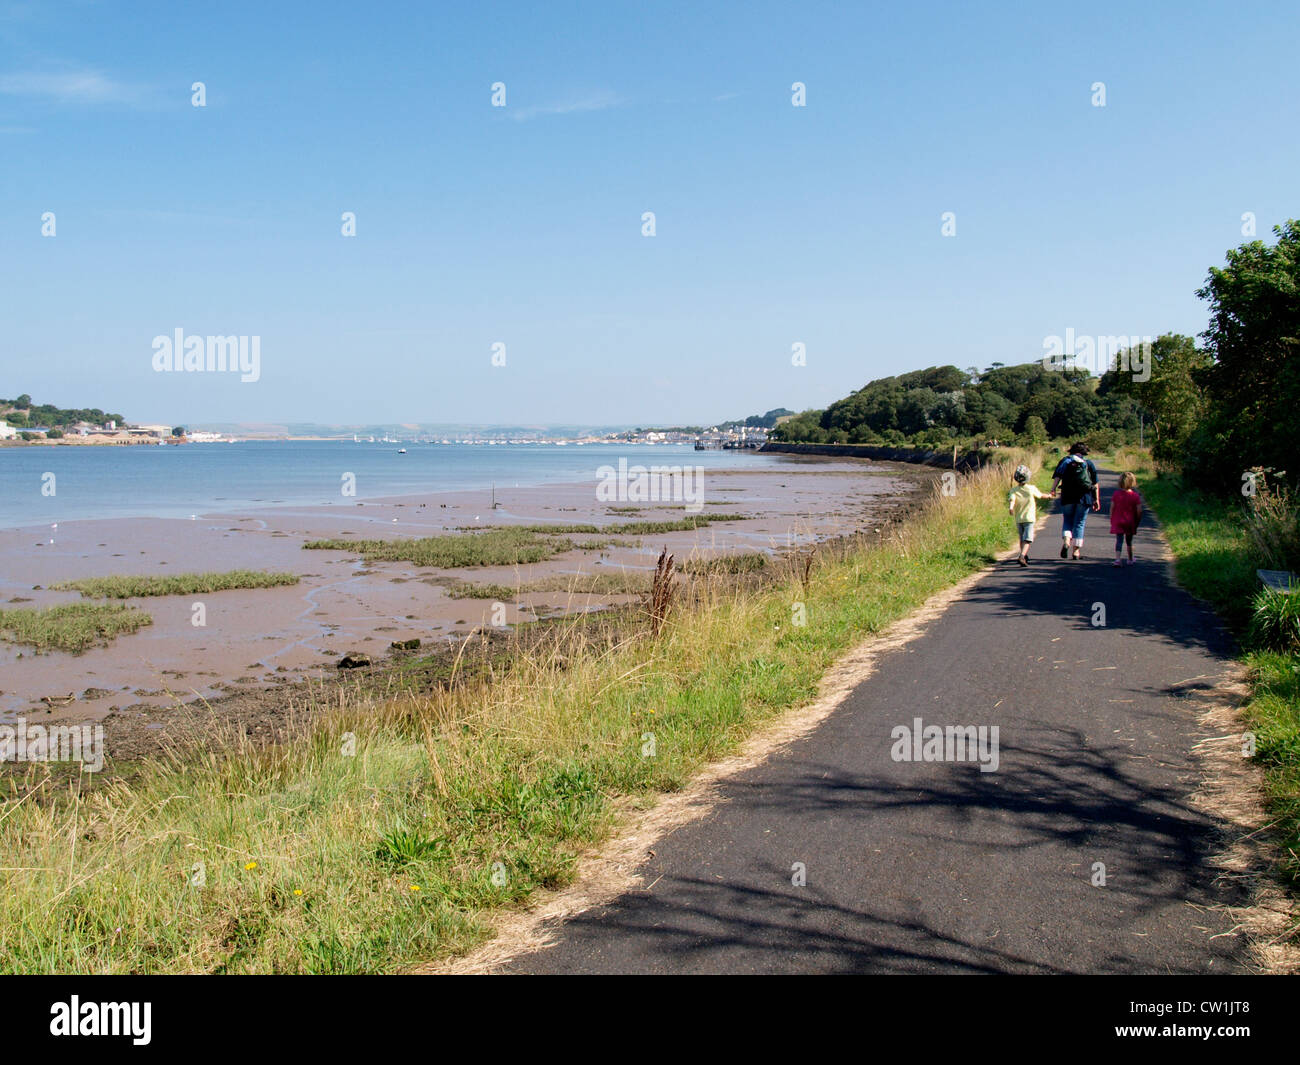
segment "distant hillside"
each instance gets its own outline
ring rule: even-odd
[[[0,419],[16,429],[35,426],[67,428],[79,422],[86,422],[96,425],[101,425],[113,420],[119,427],[126,424],[125,418],[119,414],[105,412],[97,408],[66,409],[47,404],[34,405],[30,395],[23,394],[14,399],[0,399]]]
[[[785,408],[777,408],[760,415],[752,415],[745,418],[715,423],[707,427],[722,430],[731,430],[743,428],[772,428],[780,419],[794,415],[794,412]],[[638,427],[636,432],[646,432],[651,431],[671,433],[699,434],[705,431],[706,426],[691,425],[687,426],[672,426]]]
[[[794,411],[784,408],[777,408],[760,415],[752,415],[747,417],[742,421],[732,421],[723,423],[717,426],[721,429],[728,429],[745,427],[756,428],[773,428],[781,418],[795,415]]]
[[[1049,370],[1038,362],[1010,366],[997,365],[982,373],[950,366],[934,367],[873,381],[823,410],[808,410],[777,426],[770,435],[775,441],[827,443],[908,444],[934,448],[948,446],[965,438],[1009,440],[1020,436],[1033,443],[1050,438],[1083,437],[1091,433],[1127,434],[1138,430],[1138,414],[1131,398],[1098,388],[1100,381],[1081,369]]]

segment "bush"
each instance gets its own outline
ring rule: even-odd
[[[1082,439],[1092,452],[1109,452],[1123,441],[1123,435],[1121,431],[1106,427],[1100,427],[1090,430]]]
[[[1300,652],[1300,590],[1290,593],[1265,588],[1254,597],[1253,612],[1248,632],[1248,639],[1251,645],[1258,649],[1293,654]]]
[[[956,440],[951,433],[944,429],[936,426],[924,430],[916,434],[912,442],[918,447],[926,450],[937,451],[950,449]]]
[[[1247,497],[1245,526],[1252,544],[1259,557],[1269,569],[1300,569],[1300,515],[1286,487],[1277,480],[1275,470],[1256,468],[1247,472],[1253,475],[1255,494]]]

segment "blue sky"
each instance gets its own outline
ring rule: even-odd
[[[117,410],[142,421],[593,423],[696,423],[786,407],[822,406],[873,378],[938,363],[984,366],[1040,358],[1047,335],[1199,333],[1206,315],[1193,291],[1242,237],[1242,213],[1254,212],[1260,236],[1300,210],[1299,65],[1293,61],[1300,10],[1294,3],[1012,4],[621,4],[0,3],[0,395]],[[261,379],[153,371],[152,339],[174,332],[261,337]],[[342,212],[356,212],[357,236],[340,235]],[[206,107],[190,106],[193,82],[206,83]],[[791,106],[793,82],[806,83],[807,107]],[[506,84],[506,108],[491,107],[492,83]],[[956,236],[941,236],[943,212],[956,213]],[[506,344],[506,366],[491,366],[492,343]],[[656,236],[641,236],[644,211],[656,213]],[[55,212],[56,237],[41,236],[43,213]],[[793,343],[806,344],[807,366],[791,365]],[[1096,81],[1106,83],[1106,107],[1091,104]]]

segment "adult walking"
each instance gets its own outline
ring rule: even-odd
[[[1057,466],[1053,475],[1053,492],[1058,491],[1062,506],[1062,545],[1059,557],[1079,559],[1082,552],[1087,514],[1091,511],[1100,511],[1100,489],[1096,465],[1087,457],[1088,447],[1079,441],[1071,446],[1068,453]]]

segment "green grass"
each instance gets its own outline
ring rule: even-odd
[[[549,536],[558,536],[596,534],[606,531],[603,527],[590,523],[534,523],[529,524],[506,526],[459,526],[457,531],[463,533],[475,533],[483,531],[507,530],[516,532]]]
[[[711,513],[670,520],[627,522],[609,527],[607,531],[617,535],[635,536],[654,535],[679,531],[689,531],[706,527],[715,522],[738,521],[747,520],[752,516],[740,513],[732,514]]]
[[[345,551],[360,554],[368,561],[405,561],[424,567],[454,568],[537,563],[578,546],[565,536],[543,535],[526,527],[500,527],[459,535],[447,535],[401,540],[318,540],[305,543],[304,549]]]
[[[1290,591],[1285,592],[1269,588],[1258,591],[1252,601],[1253,611],[1247,634],[1247,641],[1251,646],[1261,650],[1270,650],[1293,655],[1300,653],[1300,588],[1293,583]]]
[[[57,590],[75,590],[88,597],[125,599],[139,597],[205,594],[224,590],[258,588],[296,585],[300,578],[293,574],[245,570],[182,574],[163,576],[114,576],[67,581],[51,586]]]
[[[1248,723],[1256,735],[1256,759],[1264,768],[1266,801],[1283,854],[1282,871],[1294,889],[1300,891],[1300,655],[1255,650],[1246,656],[1251,672],[1253,697],[1244,709]]]
[[[681,567],[687,573],[704,575],[709,574],[719,574],[734,575],[757,572],[764,569],[768,564],[768,555],[758,552],[747,552],[706,559],[688,559]]]
[[[534,524],[461,529],[459,533],[404,540],[363,540],[331,539],[311,541],[303,545],[305,549],[358,552],[368,561],[405,561],[419,566],[445,568],[528,564],[540,562],[574,549],[596,550],[615,542],[607,539],[576,542],[569,538],[576,535],[609,534],[640,536],[699,529],[717,521],[746,520],[747,514],[701,514],[680,519],[632,522],[603,526],[591,524]]]
[[[826,671],[848,650],[1009,548],[1013,532],[1003,504],[1010,471],[1001,467],[964,478],[955,497],[938,496],[885,543],[871,536],[821,548],[805,584],[793,570],[741,593],[707,580],[675,608],[656,639],[577,618],[552,622],[528,651],[500,660],[497,642],[471,644],[454,682],[418,693],[321,695],[312,715],[274,747],[216,734],[202,749],[84,793],[44,789],[42,802],[12,798],[0,807],[0,966],[13,972],[391,972],[467,949],[488,935],[495,913],[571,881],[579,856],[612,833],[627,810],[647,806],[738,746],[748,734],[813,698]],[[39,787],[41,767],[33,766],[24,786]],[[493,667],[472,668],[479,655]]]
[[[515,587],[497,583],[487,583],[481,584],[470,582],[458,582],[446,585],[446,590],[449,597],[455,599],[473,599],[492,600],[504,602],[514,602],[517,597],[518,592]]]
[[[513,601],[521,595],[531,593],[551,593],[558,592],[587,595],[624,595],[643,594],[650,589],[651,575],[645,572],[608,570],[599,572],[576,574],[552,574],[514,587],[497,583],[475,584],[467,582],[452,584],[447,589],[449,597],[457,599],[486,599],[502,601]]]
[[[1240,502],[1209,499],[1189,490],[1178,480],[1168,477],[1141,479],[1138,488],[1159,519],[1176,557],[1176,570],[1179,582],[1194,595],[1209,602],[1235,633],[1243,634],[1249,624],[1254,594],[1258,587],[1256,571],[1260,563],[1253,553],[1245,527]]]
[[[1251,678],[1252,696],[1243,709],[1247,725],[1257,736],[1257,759],[1264,768],[1266,799],[1282,855],[1282,873],[1295,890],[1300,890],[1300,655],[1280,651],[1261,640],[1254,607],[1260,600],[1256,568],[1266,568],[1247,531],[1240,500],[1204,497],[1170,476],[1140,481],[1139,488],[1159,519],[1175,555],[1178,579],[1191,593],[1209,602],[1246,646],[1243,657]],[[1286,626],[1286,616],[1294,627],[1294,602],[1267,623],[1271,631]]]
[[[507,528],[545,535],[568,535],[600,533],[614,535],[649,535],[680,531],[689,531],[706,527],[715,522],[722,522],[748,520],[751,516],[743,513],[702,513],[689,514],[681,518],[624,522],[603,526],[591,524],[534,524],[493,528]]]
[[[0,640],[32,647],[40,651],[56,650],[79,653],[95,646],[106,644],[119,635],[133,633],[152,622],[151,616],[135,608],[119,604],[69,603],[41,609],[0,609]]]

